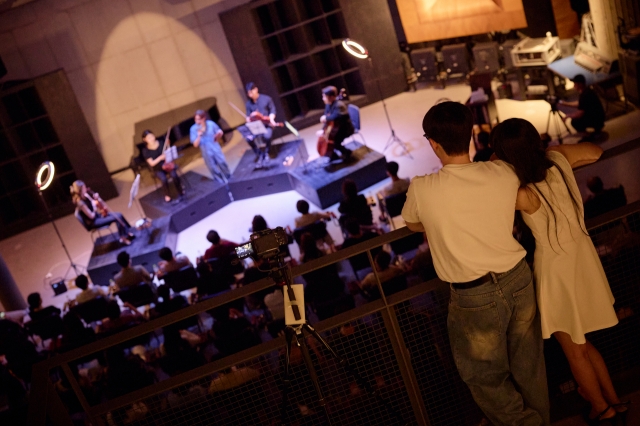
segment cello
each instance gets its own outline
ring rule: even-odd
[[[335,137],[339,130],[339,126],[333,121],[326,121],[324,125],[323,132],[319,135],[317,143],[317,150],[320,156],[330,157],[334,154],[335,146]],[[341,89],[336,98],[336,101],[341,100],[348,99],[345,89]]]

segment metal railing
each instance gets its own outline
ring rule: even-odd
[[[76,364],[99,357],[113,347],[126,347],[128,342],[169,325],[272,287],[271,279],[264,279],[44,361],[33,368],[28,425],[71,425],[74,418],[85,418],[94,425],[261,425],[279,424],[284,338],[279,337],[154,383],[139,383],[138,389],[106,399],[96,399],[77,373]],[[458,374],[450,352],[446,327],[448,286],[435,278],[387,296],[378,281],[381,297],[313,325],[337,351],[348,360],[399,413],[407,424],[428,425],[476,425],[482,415]],[[613,376],[640,368],[640,250],[640,201],[588,222],[589,231],[598,249],[615,298],[620,325],[590,334],[590,340],[601,351]],[[399,422],[349,377],[343,367],[328,357],[321,347],[310,342],[312,356],[334,425],[393,425]],[[292,358],[293,380],[290,393],[288,414],[292,424],[321,425],[324,419],[304,366],[295,354]],[[361,253],[366,253],[373,265],[372,250],[412,234],[406,227],[293,268],[294,278]],[[565,383],[571,379],[570,371],[552,348],[546,353],[551,400],[562,395]]]

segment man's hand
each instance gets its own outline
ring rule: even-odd
[[[320,122],[324,124],[325,122],[326,124],[326,116],[324,115],[323,114],[320,118]]]

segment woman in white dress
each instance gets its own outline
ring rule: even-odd
[[[544,150],[539,134],[532,124],[523,119],[509,119],[497,126],[492,132],[491,143],[497,157],[513,165],[521,184],[517,199],[516,209],[521,210],[523,218],[535,237],[534,274],[544,339],[554,335],[562,347],[578,385],[580,394],[592,405],[588,416],[590,424],[606,424],[628,410],[628,403],[620,403],[603,359],[595,347],[585,339],[586,333],[614,326],[618,321],[613,305],[614,299],[599,258],[585,227],[582,200],[571,168],[596,162],[602,153],[602,149],[590,143],[554,146]]]

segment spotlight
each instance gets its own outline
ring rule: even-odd
[[[53,163],[49,161],[46,161],[41,164],[37,173],[36,179],[35,183],[39,191],[45,190],[49,187],[53,180],[55,172],[55,167]],[[46,179],[43,183],[43,176],[46,176]]]
[[[369,55],[366,48],[360,44],[354,41],[347,38],[342,41],[342,45],[345,50],[352,55],[360,59],[367,59]]]

